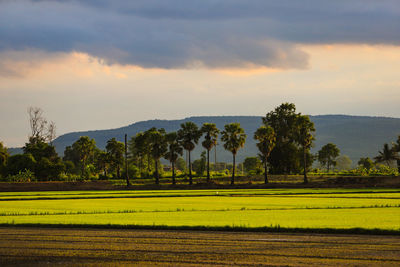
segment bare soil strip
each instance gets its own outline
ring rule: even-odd
[[[400,237],[396,236],[302,234],[225,232],[209,232],[162,230],[117,229],[61,229],[39,228],[20,228],[6,227],[0,229],[0,266],[7,266],[17,265],[22,266],[52,266],[56,264],[63,266],[135,265],[146,266],[164,265],[171,266],[204,266],[208,265],[221,266],[231,265],[250,266],[256,265],[267,266],[400,266]]]

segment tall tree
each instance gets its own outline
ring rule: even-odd
[[[4,143],[0,142],[0,178],[3,175],[5,175],[5,167],[6,169],[8,159],[10,155],[9,154],[7,148],[2,144]]]
[[[36,162],[33,170],[38,180],[47,180],[51,178],[55,178],[59,177],[64,170],[65,167],[60,158],[55,150],[55,147],[47,143],[42,139],[30,138],[28,144],[27,142],[23,148],[24,154],[29,154],[33,156]]]
[[[168,145],[168,149],[164,157],[171,162],[172,168],[172,184],[176,185],[175,172],[175,168],[176,162],[179,157],[183,155],[183,149],[181,145],[178,140],[178,136],[176,132],[171,132],[167,134],[166,135],[166,140]]]
[[[129,143],[129,150],[132,156],[138,160],[138,164],[140,175],[141,179],[142,177],[144,163],[144,160],[148,151],[147,141],[147,137],[143,132],[139,132],[134,136],[131,139]]]
[[[36,107],[29,107],[28,110],[29,120],[31,131],[29,138],[29,143],[35,143],[40,141],[43,142],[48,142],[51,146],[56,136],[56,124],[52,121],[48,122],[43,115],[43,109]]]
[[[301,148],[297,142],[296,137],[298,130],[298,118],[301,114],[296,112],[296,108],[294,104],[290,103],[283,103],[272,111],[266,114],[263,120],[264,125],[272,127],[276,135],[276,144],[271,153],[269,160],[272,172],[277,173],[297,173],[301,171],[301,161],[298,155],[300,154]]]
[[[27,153],[32,154],[36,161],[38,161],[42,158],[47,158],[51,160],[59,158],[58,157],[58,155],[54,147],[45,142],[41,139],[38,139],[34,141],[31,138],[30,141],[24,145],[23,150],[26,155]]]
[[[154,127],[152,127],[144,132],[143,137],[143,141],[142,139],[143,144],[144,154],[146,156],[147,160],[147,176],[149,179],[151,172],[152,168],[151,167],[153,158],[151,154],[151,134],[152,132],[158,130]]]
[[[120,178],[120,169],[124,159],[124,145],[122,142],[118,141],[114,138],[113,138],[109,140],[108,140],[106,145],[106,149],[110,156],[112,163],[113,167],[115,167],[117,172],[117,177]]]
[[[87,136],[81,136],[77,141],[73,143],[72,148],[74,150],[75,150],[79,158],[79,161],[81,165],[81,174],[83,178],[85,175],[85,170],[88,161],[93,154],[95,150],[95,144],[96,144],[94,139],[91,139]]]
[[[149,133],[150,143],[150,151],[155,163],[155,174],[156,184],[159,184],[159,168],[158,164],[160,160],[165,154],[167,151],[167,147],[166,134],[164,129],[160,129],[158,130],[154,129]]]
[[[268,182],[268,158],[275,145],[276,139],[276,135],[274,129],[270,126],[261,126],[261,127],[257,129],[254,135],[254,139],[258,141],[257,146],[259,150],[262,157],[262,161],[264,165],[264,172],[265,184],[269,183]]]
[[[53,145],[53,142],[56,137],[56,126],[55,122],[51,121],[50,121],[47,126],[47,130],[46,137],[47,142],[51,145]]]
[[[233,157],[233,170],[231,179],[231,183],[233,186],[234,182],[235,176],[236,155],[239,149],[243,147],[245,143],[246,139],[246,135],[244,132],[243,128],[241,128],[240,123],[231,123],[224,126],[224,130],[222,133],[221,139],[224,143],[224,148],[232,153]]]
[[[378,163],[383,162],[385,162],[389,167],[393,161],[398,159],[398,155],[396,153],[395,149],[388,147],[390,146],[386,143],[385,143],[382,151],[378,151],[379,155],[374,158]]]
[[[207,151],[207,182],[210,182],[210,151],[215,145],[216,147],[219,131],[214,123],[204,123],[202,126],[201,131],[204,135],[205,133],[204,142],[203,140],[202,145]]]
[[[181,123],[181,128],[178,130],[177,135],[178,133],[178,138],[184,149],[188,152],[189,174],[189,185],[193,184],[192,175],[191,156],[191,152],[195,147],[195,146],[198,142],[202,134],[198,127],[195,123],[191,122]]]
[[[306,184],[308,183],[307,172],[307,153],[310,149],[312,145],[313,140],[315,140],[314,135],[313,137],[313,132],[315,132],[314,123],[310,120],[309,116],[303,115],[299,115],[297,118],[297,130],[296,141],[301,145],[302,149],[304,173],[304,183]]]
[[[104,151],[99,151],[96,158],[96,163],[97,167],[103,171],[103,175],[106,177],[107,177],[109,168],[112,163],[111,155],[108,153]]]
[[[124,143],[125,165],[125,175],[127,186],[128,188],[130,185],[129,177],[128,162],[128,149],[127,134],[125,134],[124,139]]]
[[[45,141],[45,137],[46,133],[45,133],[47,121],[43,116],[43,111],[41,108],[35,107],[29,107],[28,110],[29,119],[31,131],[31,134],[29,138],[32,142],[36,142],[36,140],[38,140]]]
[[[336,167],[339,171],[342,170],[349,170],[351,169],[352,161],[347,155],[341,155],[336,159],[337,165],[336,163]]]
[[[80,172],[79,166],[80,164],[80,157],[78,151],[77,151],[71,146],[67,146],[64,151],[64,154],[63,161],[69,165],[68,171],[75,173],[77,173],[76,174]],[[74,168],[69,168],[72,167]],[[73,167],[72,165],[73,163]]]
[[[329,173],[331,165],[332,166],[335,166],[336,164],[336,159],[339,155],[340,151],[335,144],[329,143],[328,143],[319,150],[318,155],[318,160],[323,166],[327,166],[327,170]]]

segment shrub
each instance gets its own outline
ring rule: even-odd
[[[19,173],[18,174],[10,175],[7,178],[8,181],[13,182],[29,182],[34,181],[36,180],[35,176],[33,172],[27,169],[23,170],[25,171],[19,171]]]

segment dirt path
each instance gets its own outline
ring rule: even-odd
[[[52,266],[56,264],[63,266],[83,265],[88,266],[142,265],[152,266],[157,265],[178,266],[233,265],[248,266],[252,265],[273,266],[400,266],[400,237],[393,236],[291,234],[213,232],[189,231],[97,229],[65,229],[19,228],[6,227],[0,229],[0,266],[7,266],[16,265],[21,266]]]

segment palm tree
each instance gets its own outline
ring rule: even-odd
[[[382,151],[379,151],[379,155],[374,158],[376,161],[377,162],[385,162],[389,167],[390,165],[390,164],[393,160],[397,160],[399,158],[395,150],[395,149],[388,147],[390,146],[386,143],[385,143]]]
[[[304,179],[304,183],[306,184],[308,183],[307,172],[307,153],[311,147],[312,145],[313,140],[315,140],[314,136],[313,136],[312,132],[315,132],[314,123],[310,120],[308,116],[302,116],[300,115],[297,119],[298,130],[297,131],[296,137],[297,141],[302,147],[303,155]]]
[[[233,169],[231,181],[232,186],[234,183],[235,173],[236,155],[238,150],[244,146],[246,139],[246,135],[244,132],[243,128],[241,128],[240,123],[231,123],[224,126],[224,130],[222,134],[221,140],[226,143],[224,143],[224,148],[232,153],[233,157]]]
[[[181,129],[178,130],[178,139],[182,145],[185,150],[187,150],[189,158],[189,182],[190,186],[193,183],[192,178],[191,154],[191,152],[194,148],[202,134],[199,130],[196,124],[192,122],[181,123]]]
[[[157,130],[153,130],[149,132],[150,148],[151,154],[155,162],[155,172],[156,184],[159,184],[159,177],[158,164],[160,160],[160,158],[164,156],[167,150],[167,144],[165,134],[166,136],[165,130],[161,128],[161,129]]]
[[[168,150],[164,156],[165,158],[166,159],[170,161],[172,166],[172,182],[175,186],[176,183],[175,178],[175,163],[179,156],[182,156],[183,152],[183,149],[181,145],[178,140],[178,136],[176,132],[171,132],[166,135],[166,140],[168,144]]]
[[[274,129],[270,126],[261,126],[261,127],[257,129],[254,135],[254,139],[258,141],[257,146],[260,152],[260,157],[264,165],[264,169],[265,183],[266,185],[268,182],[268,171],[267,166],[268,162],[268,158],[272,150],[275,146],[276,139],[276,135]]]
[[[210,155],[210,150],[217,144],[217,140],[219,131],[216,127],[216,124],[212,123],[205,123],[202,125],[201,132],[205,133],[205,137],[203,143],[202,141],[202,145],[207,151],[207,182],[210,182],[210,158],[209,153]]]

